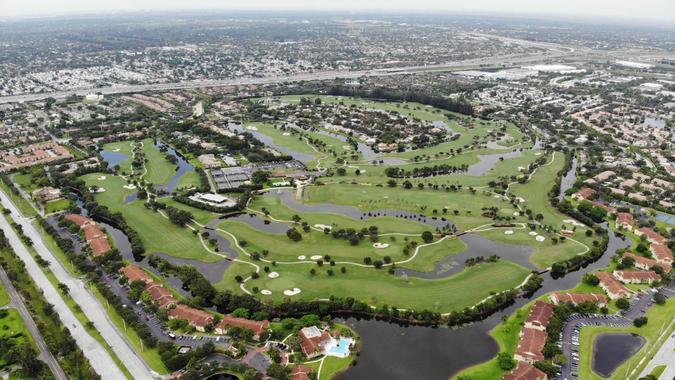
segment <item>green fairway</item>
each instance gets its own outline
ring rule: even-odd
[[[103,145],[102,149],[108,151],[115,153],[121,154],[125,154],[127,157],[118,164],[120,167],[120,173],[125,174],[131,174],[132,152],[132,148],[133,140],[124,140],[126,141],[121,141],[109,143]]]
[[[128,224],[138,232],[148,253],[159,252],[177,257],[195,259],[206,261],[216,261],[222,258],[208,252],[203,246],[198,236],[193,234],[187,227],[180,227],[174,224],[159,213],[146,208],[143,201],[137,200],[127,204],[123,203],[126,196],[133,194],[136,190],[128,190],[123,187],[126,183],[124,179],[118,176],[106,175],[105,180],[98,180],[104,176],[100,173],[92,173],[81,177],[89,185],[96,185],[107,190],[104,192],[96,193],[95,197],[97,201],[116,212],[121,212]],[[172,237],[167,240],[167,236]]]
[[[0,286],[0,307],[7,305],[11,300],[5,288],[1,285]]]
[[[176,170],[176,166],[167,160],[164,153],[161,152],[158,147],[155,146],[153,139],[146,139],[142,140],[143,148],[142,148],[147,160],[146,164],[147,172],[143,178],[147,182],[158,185],[162,185],[168,183],[175,174]]]
[[[627,360],[617,368],[609,378],[613,380],[626,379],[635,368],[636,370],[631,379],[636,379],[644,365],[646,365],[650,357],[648,357],[641,363],[645,356],[654,354],[658,348],[658,345],[663,344],[663,337],[672,334],[673,327],[667,328],[672,321],[675,314],[675,299],[670,298],[665,305],[655,305],[651,307],[647,313],[648,321],[647,325],[640,328],[632,326],[628,327],[616,328],[602,326],[582,327],[580,337],[579,355],[580,359],[579,366],[579,377],[582,379],[595,380],[608,379],[597,374],[592,370],[593,341],[596,337],[603,333],[612,332],[635,333],[645,338],[647,342],[638,352]]]
[[[273,294],[269,296],[258,295],[264,299],[280,301],[287,297],[282,294],[285,289],[301,288],[301,293],[289,298],[306,300],[325,299],[332,295],[338,297],[352,297],[375,306],[387,305],[418,310],[426,309],[441,312],[447,312],[474,305],[493,293],[512,288],[520,284],[530,272],[526,269],[508,261],[494,263],[477,265],[451,277],[435,280],[428,280],[411,277],[407,279],[396,277],[388,273],[385,269],[379,270],[346,265],[346,273],[340,273],[340,264],[332,268],[335,273],[332,277],[326,273],[330,266],[321,267],[302,264],[278,265],[271,269],[279,273],[279,278],[271,279],[263,272],[259,279],[246,281],[246,288],[250,290],[254,287],[271,290]],[[230,289],[240,291],[231,274],[226,272],[224,280],[216,286],[222,289]],[[311,275],[308,270],[313,267],[317,269],[317,275]],[[238,262],[232,266],[242,266]]]

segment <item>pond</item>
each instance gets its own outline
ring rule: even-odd
[[[645,343],[645,339],[640,335],[628,333],[607,333],[596,336],[593,344],[592,370],[604,377],[608,377],[624,362],[635,354]]]
[[[560,188],[559,201],[563,199],[566,191],[572,187],[576,181],[577,158],[574,156],[570,170],[561,178]]]
[[[257,139],[266,145],[303,163],[306,164],[316,159],[316,157],[312,154],[295,151],[279,145],[274,142],[273,138],[260,132],[256,130],[251,130],[247,129],[240,125],[231,123],[227,127],[239,133],[249,133]]]
[[[115,166],[128,159],[130,157],[124,153],[115,152],[107,150],[102,150],[100,153],[103,158],[107,163],[108,169],[113,169]]]
[[[177,169],[174,175],[167,184],[161,184],[157,187],[163,189],[169,193],[173,193],[177,186],[179,182],[181,177],[185,174],[194,171],[194,166],[189,163],[182,155],[175,150],[169,146],[162,143],[158,141],[156,144],[157,148],[164,147],[167,154],[176,158]]]
[[[654,214],[654,219],[663,222],[672,226],[675,226],[675,216],[668,214],[658,212]]]
[[[518,150],[515,150],[510,152],[504,153],[487,154],[479,155],[479,162],[471,165],[468,167],[467,174],[471,176],[485,176],[489,171],[493,169],[495,165],[503,159],[505,160],[522,156],[522,151]]]

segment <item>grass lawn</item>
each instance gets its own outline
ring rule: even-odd
[[[647,325],[640,328],[632,326],[622,328],[602,327],[595,326],[589,327],[582,327],[580,335],[580,339],[579,354],[580,358],[579,373],[580,378],[586,380],[596,380],[605,379],[592,371],[593,340],[599,335],[603,333],[613,332],[634,333],[638,334],[645,338],[647,342],[638,352],[619,366],[609,378],[612,380],[626,379],[631,372],[647,354],[653,355],[658,348],[655,344],[657,340],[664,332],[668,335],[672,333],[672,327],[669,333],[665,328],[671,322],[675,313],[675,299],[669,299],[665,305],[655,305],[651,307],[647,313],[648,321]],[[648,360],[645,360],[635,372],[633,378],[637,378],[643,366],[647,364]]]
[[[424,272],[429,272],[435,270],[436,263],[444,259],[446,256],[458,254],[466,250],[467,246],[461,239],[447,239],[437,244],[421,248],[415,259],[407,263],[398,265],[399,267]],[[382,239],[383,243],[388,240]]]
[[[25,169],[12,177],[13,181],[20,187],[29,194],[33,191],[47,185],[48,183],[48,179],[42,166],[36,166],[34,167]]]
[[[201,224],[206,224],[212,220],[222,215],[216,213],[200,209],[178,202],[169,197],[156,199],[158,202],[163,203],[176,208],[190,212],[195,220]]]
[[[38,349],[31,335],[17,310],[10,308],[11,309],[0,310],[0,338],[8,338],[13,345],[18,345],[26,343],[30,343],[34,349]],[[3,369],[7,363],[0,358],[0,369]]]
[[[495,339],[499,346],[499,352],[505,352],[513,355],[517,347],[519,340],[519,333],[529,313],[531,305],[534,301],[527,305],[518,309],[515,313],[511,314],[505,322],[502,322],[490,331],[490,335]],[[500,367],[496,357],[488,361],[468,368],[467,368],[456,374],[453,378],[455,379],[461,376],[466,376],[472,379],[493,380],[499,379],[508,372]]]
[[[49,202],[48,202],[44,204],[45,213],[48,214],[66,210],[72,203],[73,202],[68,199],[62,199],[64,198]]]
[[[201,186],[201,178],[196,169],[195,171],[184,173],[180,178],[178,182],[177,189],[184,188],[197,188]]]
[[[4,286],[0,285],[0,307],[7,305],[11,300]]]
[[[289,298],[308,300],[323,299],[333,295],[339,297],[352,297],[376,306],[387,305],[418,310],[427,309],[440,312],[447,312],[474,305],[494,292],[510,289],[520,284],[530,272],[526,269],[506,260],[495,263],[483,264],[472,267],[458,274],[443,279],[431,280],[415,278],[401,279],[390,274],[385,270],[346,266],[346,273],[340,273],[339,264],[332,269],[336,272],[332,277],[326,273],[330,266],[319,267],[315,265],[278,265],[270,269],[281,274],[277,279],[271,279],[263,272],[259,279],[248,281],[245,286],[249,290],[256,286],[260,289],[269,289],[274,293],[269,296],[259,295],[263,300],[267,299],[280,301],[286,298],[282,292],[287,289],[300,288],[302,293]],[[234,274],[227,271],[223,281],[215,286],[224,289],[239,291],[239,286],[234,280]],[[313,276],[309,273],[309,268],[317,268],[317,274]],[[232,267],[238,267],[246,264],[233,263]],[[247,266],[246,271],[250,272],[251,268]]]
[[[0,190],[4,192],[8,196],[21,212],[24,216],[29,217],[35,217],[38,213],[34,207],[25,199],[19,194],[16,194],[10,190],[10,188],[2,181],[0,181]]]

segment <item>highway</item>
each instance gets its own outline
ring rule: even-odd
[[[15,222],[22,226],[23,232],[32,240],[34,248],[42,258],[50,263],[50,269],[58,280],[68,286],[70,294],[128,370],[134,379],[153,379],[152,373],[143,361],[116,329],[108,317],[103,307],[91,293],[85,288],[83,281],[71,275],[63,266],[58,259],[46,246],[37,230],[28,218],[24,217],[4,192],[0,192],[0,200],[3,206],[11,211],[11,215]],[[0,218],[0,225],[16,254],[26,264],[26,269],[37,285],[42,291],[46,299],[53,303],[56,311],[97,373],[104,379],[122,379],[124,375],[105,348],[89,334],[64,301],[56,288],[52,284],[13,229],[3,214]]]
[[[366,76],[385,76],[401,74],[459,70],[474,68],[479,68],[483,65],[511,65],[535,62],[554,58],[567,57],[576,53],[570,48],[558,48],[544,53],[530,54],[514,54],[472,59],[425,66],[415,66],[355,71],[325,71],[282,76],[256,77],[215,80],[209,79],[157,84],[124,85],[95,88],[88,87],[64,91],[12,95],[0,97],[0,104],[43,100],[50,97],[57,99],[64,99],[74,94],[82,96],[94,92],[109,95],[150,91],[159,91],[180,90],[211,87],[263,84],[317,80],[350,79]]]
[[[30,313],[2,267],[0,267],[0,279],[10,297],[11,301],[8,305],[4,306],[3,309],[14,308],[18,311],[27,328],[34,339],[39,350],[39,354],[38,358],[47,364],[55,379],[60,380],[67,380],[68,378],[53,355],[49,350],[41,334]]]

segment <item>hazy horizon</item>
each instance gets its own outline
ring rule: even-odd
[[[418,13],[437,12],[452,14],[474,14],[487,13],[496,15],[572,19],[577,18],[585,20],[594,19],[604,20],[613,19],[642,23],[651,21],[668,24],[675,21],[675,2],[668,0],[648,0],[644,2],[600,0],[595,1],[571,0],[564,1],[560,0],[547,1],[543,9],[541,1],[531,0],[502,1],[496,0],[476,0],[468,2],[429,0],[418,0],[414,9],[410,7],[410,2],[397,0],[344,0],[339,3],[322,4],[309,0],[286,0],[281,7],[278,1],[264,0],[250,0],[244,3],[240,2],[233,3],[211,0],[195,0],[188,3],[183,0],[124,0],[97,2],[78,0],[53,0],[47,3],[39,0],[24,0],[3,5],[0,17],[5,18],[80,15],[119,12],[170,11],[195,11],[206,10],[229,11],[319,11],[362,12],[378,11],[383,13],[410,12]]]

